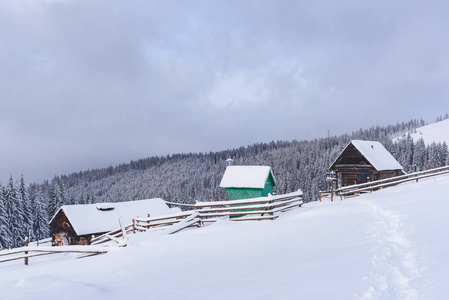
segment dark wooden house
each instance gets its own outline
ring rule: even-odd
[[[381,143],[374,141],[351,140],[348,144],[332,164],[329,169],[337,173],[337,176],[341,177],[341,185],[344,186],[352,185],[372,181],[384,179],[404,174],[403,168],[393,156],[384,147]]]
[[[131,223],[133,218],[164,215],[173,213],[174,209],[170,209],[164,200],[157,198],[154,199],[150,199],[134,201],[114,203],[105,203],[78,205],[65,205],[59,208],[49,223],[54,244],[63,245],[90,244],[91,237],[98,235],[120,228],[118,219],[121,217],[126,226]]]

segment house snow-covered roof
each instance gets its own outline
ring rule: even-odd
[[[270,175],[272,176],[273,181],[273,185],[276,185],[275,179],[270,166],[228,166],[224,174],[219,187],[226,188],[256,188],[263,189]]]
[[[126,202],[89,204],[79,205],[65,205],[59,208],[49,223],[53,221],[60,211],[63,211],[77,235],[82,235],[106,232],[119,228],[119,218],[121,217],[124,223],[123,225],[127,225],[131,223],[133,218],[140,217],[145,217],[149,214],[153,217],[173,213],[175,209],[170,209],[164,200],[159,198],[141,200]],[[176,212],[179,211],[179,208],[175,208]]]
[[[348,146],[352,144],[368,161],[377,171],[396,170],[402,170],[403,168],[395,158],[385,148],[382,144],[376,141],[352,140],[348,144],[331,166],[332,167],[341,155],[344,153]]]

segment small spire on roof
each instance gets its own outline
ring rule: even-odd
[[[226,160],[227,166],[232,166],[234,160],[230,157]]]

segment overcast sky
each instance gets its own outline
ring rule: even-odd
[[[0,0],[0,182],[5,185],[11,173],[16,180],[23,173],[27,183],[40,182],[58,175],[127,162],[144,157],[185,152],[208,152],[275,140],[307,139],[325,137],[328,129],[334,135],[369,127],[423,118],[428,122],[449,111],[449,1],[334,1],[229,1],[134,1]]]

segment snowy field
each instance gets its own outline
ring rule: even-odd
[[[441,142],[445,142],[449,145],[449,119],[447,119],[442,121],[424,126],[416,129],[416,133],[412,133],[411,136],[415,142],[422,137],[426,144],[430,144],[434,142],[436,143]]]
[[[103,255],[76,260],[70,255],[50,256],[30,259],[30,265],[25,267],[21,261],[0,264],[0,299],[449,299],[449,200],[447,194],[449,187],[449,175],[419,181],[412,182],[343,201],[309,203],[300,208],[283,214],[276,221],[248,222],[235,222],[221,221],[206,227],[184,231],[170,236],[155,232],[131,235],[128,246]]]

